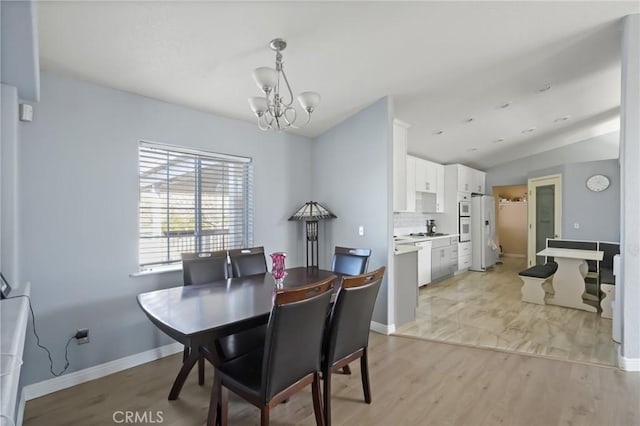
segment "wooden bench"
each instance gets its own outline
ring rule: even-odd
[[[594,261],[586,261],[585,268],[582,272],[585,279],[585,287],[586,291],[583,297],[586,300],[590,300],[600,304],[601,316],[605,318],[612,318],[612,310],[611,303],[615,296],[615,282],[613,274],[613,257],[620,252],[620,244],[615,242],[577,240],[552,239],[547,239],[547,247],[569,248],[593,250],[599,250],[604,252],[602,261],[598,262]],[[547,258],[548,261],[554,258]]]
[[[600,302],[601,310],[601,317],[611,319],[613,315],[612,308],[612,302],[615,297],[615,279],[613,273],[613,257],[621,252],[619,243],[599,242],[599,249],[604,252],[603,260],[601,261],[599,270],[600,274],[600,289],[603,295],[603,296]]]
[[[545,292],[542,286],[546,280],[553,276],[559,266],[554,261],[541,265],[536,265],[520,272],[519,275],[523,282],[522,293],[522,300],[525,302],[543,305],[545,304],[544,298]]]

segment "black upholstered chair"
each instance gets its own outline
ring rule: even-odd
[[[227,279],[231,277],[226,250],[222,251],[194,253],[182,253],[184,285],[193,285],[204,284]],[[217,339],[214,343],[217,353],[218,359],[222,361],[229,360],[263,345],[266,325],[262,325]],[[204,358],[200,358],[198,364],[199,385],[204,385]],[[183,354],[183,361],[187,358],[191,349],[186,345]]]
[[[228,269],[227,251],[206,252],[194,253],[182,253],[183,285],[193,285],[202,284],[215,281],[224,280],[230,276]]]
[[[253,248],[249,248],[230,250],[229,254],[232,272],[234,277],[243,277],[243,276],[259,274],[267,272],[267,268],[265,256],[264,247],[255,247]]]
[[[269,425],[270,409],[288,398],[294,393],[311,384],[315,417],[318,425],[323,425],[323,417],[320,390],[320,360],[324,329],[335,276],[306,286],[277,290],[269,320],[264,347],[260,348],[233,360],[216,365],[207,425],[214,426],[219,417],[221,426],[227,425],[228,409],[228,389],[237,394],[261,409],[261,425]],[[212,360],[212,350],[204,346],[201,351],[208,359]]]
[[[369,258],[371,254],[371,249],[349,248],[336,246],[335,249],[331,267],[332,271],[344,275],[359,275],[366,272]]]
[[[330,404],[331,392],[331,380],[332,374],[360,357],[362,381],[365,401],[371,403],[371,395],[368,370],[368,344],[370,324],[375,303],[384,273],[386,268],[382,267],[373,272],[351,277],[344,277],[332,310],[325,333],[323,345],[322,371],[324,383],[323,396],[324,400],[324,418],[327,426],[331,425],[331,408]]]
[[[222,251],[191,253],[182,253],[183,285],[195,285],[208,283],[225,279],[229,277],[227,254],[226,250]],[[200,385],[204,384],[204,358],[198,359],[198,376]],[[185,344],[183,354],[183,362],[189,356],[191,348]]]

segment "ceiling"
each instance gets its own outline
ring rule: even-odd
[[[275,55],[267,46],[274,37],[286,38],[289,47],[283,52],[285,68],[294,93],[313,89],[323,96],[309,126],[295,132],[313,138],[377,99],[389,95],[394,98],[396,117],[410,123],[409,152],[442,163],[460,162],[484,168],[619,129],[620,92],[620,17],[640,11],[639,2],[297,2],[60,2],[48,1],[39,3],[40,68],[63,73],[111,87],[237,119],[255,122],[246,98],[260,94],[250,75],[257,66],[274,66]]]

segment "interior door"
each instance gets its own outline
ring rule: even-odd
[[[529,205],[528,232],[528,265],[531,266],[544,263],[544,258],[535,254],[546,247],[546,242],[547,238],[560,238],[561,234],[562,214],[562,188],[561,175],[552,175],[528,180]]]

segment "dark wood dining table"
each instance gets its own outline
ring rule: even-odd
[[[239,277],[197,285],[175,287],[139,294],[137,300],[140,307],[149,319],[162,331],[174,339],[190,348],[189,355],[184,361],[169,393],[169,400],[177,399],[189,373],[200,358],[200,347],[214,341],[215,339],[266,323],[271,310],[276,288],[275,280],[270,273]],[[283,284],[284,288],[309,284],[339,274],[313,267],[299,267],[288,269]],[[339,288],[340,280],[336,280],[334,292]]]

